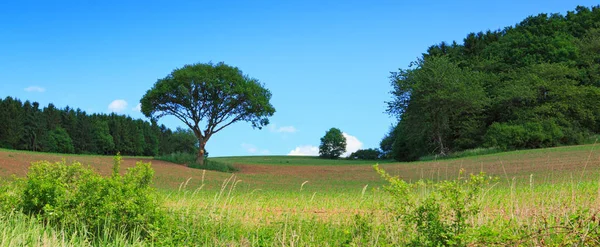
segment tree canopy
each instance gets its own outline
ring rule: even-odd
[[[271,93],[258,80],[243,74],[241,70],[221,62],[216,64],[208,63],[199,63],[185,66],[174,70],[164,78],[157,81],[151,89],[147,91],[141,100],[142,112],[148,117],[156,119],[169,115],[176,117],[189,127],[195,135],[199,143],[197,158],[197,163],[202,165],[204,161],[204,149],[209,139],[215,134],[231,124],[241,121],[250,122],[254,128],[261,128],[269,123],[268,117],[272,116],[275,112],[275,108],[270,103]]]
[[[326,158],[333,159],[339,158],[346,150],[346,139],[340,129],[336,128],[330,128],[321,139],[321,143],[319,147],[319,153],[320,157]]]
[[[10,97],[0,100],[0,148],[5,148],[36,151],[86,154],[114,154],[119,152],[125,155],[138,155],[153,156],[170,154],[176,152],[197,152],[197,140],[192,133],[173,132],[163,125],[159,126],[155,123],[132,118],[127,116],[114,114],[88,114],[84,111],[67,107],[60,109],[52,104],[42,108],[37,102],[23,101]],[[190,136],[194,143],[190,144]]]
[[[462,42],[442,43],[430,47],[410,68],[391,73],[392,99],[388,104],[388,113],[398,118],[398,123],[382,141],[381,146],[386,155],[401,160],[414,160],[421,156],[431,154],[445,155],[449,153],[477,147],[494,147],[502,149],[534,148],[581,143],[589,136],[600,133],[600,7],[585,8],[580,6],[564,15],[558,14],[541,14],[529,17],[514,26],[495,31],[490,31],[468,34]]]

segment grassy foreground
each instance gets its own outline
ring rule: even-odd
[[[288,246],[433,246],[436,239],[448,245],[489,246],[600,246],[600,184],[600,153],[595,145],[589,145],[502,153],[449,160],[409,163],[384,163],[383,169],[410,182],[408,192],[399,196],[382,187],[390,184],[375,173],[370,162],[340,161],[325,161],[313,158],[291,157],[230,157],[218,158],[222,162],[229,162],[241,168],[238,174],[228,174],[189,169],[160,162],[152,162],[155,173],[154,186],[157,190],[157,201],[168,219],[154,235],[146,236],[134,230],[126,232],[114,229],[92,239],[83,227],[76,225],[52,225],[20,212],[2,212],[0,219],[0,246]],[[468,174],[482,171],[494,177],[489,183],[483,184],[470,201],[452,200],[449,195],[455,195],[459,199],[469,192],[465,178],[458,180],[461,168]],[[31,153],[0,151],[0,169],[24,176],[21,167],[8,166],[10,160],[17,162],[21,157],[54,160],[54,156],[37,156]],[[110,171],[110,157],[69,156],[68,159],[81,160],[106,176],[105,169]],[[459,216],[456,212],[468,214],[460,230],[451,227]],[[442,181],[462,181],[450,186]],[[403,209],[398,207],[409,204],[414,206]],[[427,220],[416,221],[415,215]],[[420,179],[436,181],[419,183]],[[123,169],[128,167],[126,158]]]

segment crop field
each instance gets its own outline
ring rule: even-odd
[[[153,187],[159,195],[156,199],[170,220],[169,225],[159,226],[156,234],[148,235],[115,231],[93,238],[77,230],[78,226],[57,226],[17,212],[4,212],[0,218],[0,246],[98,246],[203,246],[431,246],[435,244],[477,246],[600,246],[600,216],[596,216],[600,206],[600,146],[584,145],[510,152],[454,159],[407,163],[379,161],[380,167],[409,184],[409,193],[402,194],[399,188],[383,187],[390,184],[374,170],[372,161],[326,160],[313,157],[267,156],[210,158],[216,161],[233,164],[240,171],[233,174],[194,169],[146,157],[123,157],[121,173],[135,165],[136,161],[151,162],[154,173]],[[45,160],[53,162],[65,160],[67,164],[78,161],[105,176],[111,176],[113,156],[95,156],[51,154],[5,150],[0,150],[0,176],[5,184],[19,177],[25,177],[32,161]],[[487,182],[479,184],[472,197],[465,197],[469,192],[468,174],[477,174],[485,171]],[[459,228],[453,225],[464,212],[465,217]],[[473,205],[479,210],[469,211]],[[453,185],[447,181],[460,181]]]

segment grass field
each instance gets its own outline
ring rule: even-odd
[[[183,225],[176,227],[165,227],[164,231],[177,232],[167,236],[183,236],[167,240],[115,234],[92,242],[77,232],[48,226],[26,216],[13,213],[0,217],[0,246],[50,246],[97,245],[126,246],[131,245],[284,246],[395,246],[428,244],[425,240],[433,237],[408,228],[396,207],[408,201],[422,203],[434,189],[436,183],[414,188],[406,201],[392,196],[380,187],[387,184],[373,169],[373,161],[324,160],[313,157],[267,156],[249,157],[220,157],[211,159],[236,165],[241,171],[234,174],[198,170],[145,157],[125,157],[122,169],[132,167],[137,160],[150,161],[155,172],[154,186],[158,189],[160,203],[173,219]],[[481,203],[481,211],[465,220],[469,228],[459,236],[461,241],[455,245],[484,246],[562,246],[566,245],[589,246],[600,246],[600,217],[596,217],[600,204],[600,148],[596,144],[545,149],[508,152],[454,159],[411,163],[379,162],[385,171],[406,181],[414,182],[423,179],[439,182],[458,178],[461,168],[466,174],[484,172],[497,178],[483,188],[476,201]],[[112,156],[66,155],[0,150],[0,176],[6,180],[25,176],[30,162],[40,160],[58,161],[62,159],[82,162],[103,175],[111,174]],[[442,221],[453,221],[451,214]],[[439,210],[449,210],[444,203]],[[434,224],[429,223],[423,225],[431,228]]]

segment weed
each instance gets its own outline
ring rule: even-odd
[[[412,246],[461,246],[465,245],[466,234],[471,226],[467,223],[468,219],[478,214],[480,210],[480,199],[483,188],[489,184],[492,178],[482,173],[465,178],[462,170],[458,179],[434,183],[430,181],[420,180],[414,183],[409,183],[396,177],[391,176],[377,165],[373,167],[389,184],[382,187],[396,199],[397,205],[393,212],[404,222],[404,231],[415,233],[405,244]]]

